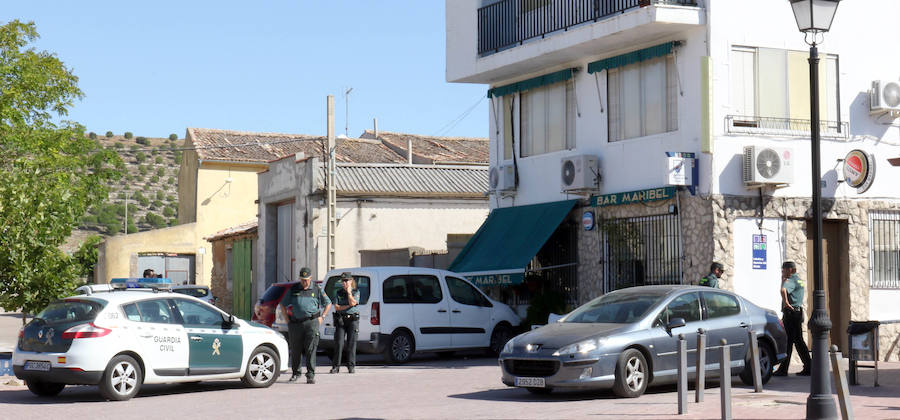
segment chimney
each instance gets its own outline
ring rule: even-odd
[[[378,127],[377,118],[373,118],[374,132],[374,136],[376,140],[378,137]]]
[[[408,137],[407,142],[407,150],[408,164],[411,165],[413,164],[412,140],[413,139],[409,138]]]

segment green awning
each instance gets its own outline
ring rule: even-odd
[[[563,70],[528,79],[514,83],[493,88],[488,90],[487,97],[500,97],[518,92],[568,80],[572,78],[577,68],[570,68]]]
[[[588,73],[591,74],[605,70],[620,67],[639,62],[663,56],[669,55],[676,46],[680,45],[679,40],[666,43],[616,56],[593,62],[588,64]]]
[[[523,280],[526,267],[579,200],[567,200],[557,202],[493,209],[486,220],[449,267],[450,270],[465,276],[480,286],[487,285],[520,284]]]

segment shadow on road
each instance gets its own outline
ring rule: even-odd
[[[461,394],[450,395],[451,398],[492,401],[537,402],[567,402],[597,400],[610,400],[615,399],[620,403],[627,403],[628,399],[624,399],[617,396],[610,390],[554,390],[548,394],[534,394],[523,388],[510,387],[503,389],[497,389]],[[648,395],[675,392],[675,385],[662,386],[650,388],[644,393]],[[656,403],[639,402],[635,398],[634,404],[662,404]],[[673,403],[677,401],[673,397]]]
[[[77,385],[69,385],[59,395],[51,397],[37,397],[24,387],[20,390],[13,390],[0,392],[0,404],[52,405],[57,405],[87,402],[106,402],[100,394],[97,386]],[[135,399],[190,393],[197,393],[235,389],[247,389],[239,380],[232,381],[221,381],[178,384],[167,384],[143,385]]]

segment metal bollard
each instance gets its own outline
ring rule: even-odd
[[[705,386],[705,365],[706,337],[704,328],[698,329],[696,353],[696,389],[695,402],[703,402]]]
[[[686,341],[683,333],[678,335],[678,356],[679,362],[677,376],[678,409],[678,414],[685,414],[687,411],[687,354]]]
[[[730,349],[727,344],[727,340],[723,338],[721,342],[720,375],[721,409],[721,418],[724,420],[728,420],[732,419],[731,406],[731,386]]]
[[[846,376],[844,375],[844,371],[841,365],[842,357],[836,345],[832,345],[830,349],[830,356],[832,368],[832,372],[835,378],[836,389],[840,406],[842,418],[845,420],[852,420],[853,416],[850,400],[849,390]]]
[[[763,389],[761,377],[761,370],[760,365],[758,344],[756,336],[752,329],[748,329],[748,333],[751,353],[751,367],[753,370],[753,374],[754,392],[762,392]]]

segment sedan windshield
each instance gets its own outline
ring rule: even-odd
[[[597,298],[578,308],[564,318],[561,322],[576,323],[629,323],[634,322],[642,318],[648,310],[662,298],[665,294],[652,292],[634,293],[625,292],[621,293],[613,292]]]

